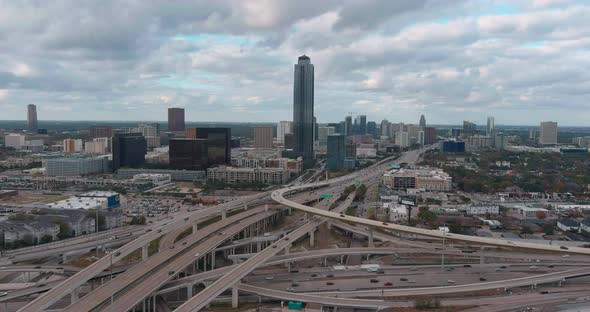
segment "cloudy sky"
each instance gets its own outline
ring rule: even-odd
[[[496,124],[536,124],[542,120],[556,120],[562,125],[588,125],[590,112],[590,2],[561,0],[500,1],[496,0],[422,0],[402,1],[380,0],[310,0],[120,1],[34,1],[0,0],[0,120],[25,118],[27,103],[37,103],[39,120],[166,120],[166,107],[176,106],[185,107],[189,121],[276,121],[292,119],[292,95],[293,65],[301,54],[308,54],[315,66],[316,115],[321,123],[342,120],[346,114],[366,114],[370,120],[417,122],[423,112],[429,123],[456,124],[465,119],[484,124],[487,115],[496,116]]]

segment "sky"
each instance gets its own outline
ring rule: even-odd
[[[0,0],[0,120],[21,120],[26,118],[26,104],[37,104],[39,120],[166,120],[166,107],[185,107],[187,121],[273,122],[292,119],[293,65],[301,54],[308,55],[315,67],[315,114],[320,122],[340,121],[348,114],[366,114],[369,120],[417,123],[422,113],[431,124],[457,124],[466,119],[484,125],[487,116],[495,116],[496,124],[533,125],[543,120],[559,121],[560,125],[587,126],[590,112],[590,2],[561,0],[422,0],[402,1],[380,0],[220,0],[211,1],[127,0],[76,1]]]

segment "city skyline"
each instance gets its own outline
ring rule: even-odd
[[[80,26],[78,13],[63,19],[79,3],[65,2],[59,6],[49,3],[37,8],[26,5],[16,6],[6,3],[0,33],[6,34],[0,64],[5,69],[0,76],[0,105],[3,120],[21,120],[23,105],[36,103],[40,120],[109,120],[163,120],[163,111],[169,106],[186,107],[188,121],[274,121],[289,119],[292,76],[289,72],[292,58],[305,53],[313,58],[316,65],[316,116],[318,120],[335,121],[350,110],[366,114],[369,120],[415,120],[423,113],[428,113],[431,124],[456,124],[458,119],[480,120],[491,114],[506,124],[536,124],[541,120],[555,120],[565,126],[584,125],[590,114],[586,109],[585,86],[589,79],[584,69],[588,61],[584,32],[590,25],[584,17],[590,12],[589,5],[568,1],[518,1],[507,4],[490,1],[420,1],[402,4],[374,1],[367,3],[329,2],[310,6],[308,10],[300,10],[279,2],[264,6],[252,1],[250,6],[220,2],[213,5],[185,4],[164,16],[158,4],[125,4],[131,16],[124,18],[117,13],[104,25],[105,13],[87,6],[87,23]],[[25,12],[26,23],[12,22],[10,12]],[[125,32],[114,31],[129,21],[136,22]],[[203,10],[202,17],[176,13]],[[208,16],[224,17],[207,23]],[[93,33],[97,36],[78,36],[77,33]],[[46,28],[45,33],[35,32],[37,28]],[[47,27],[54,20],[56,27]]]

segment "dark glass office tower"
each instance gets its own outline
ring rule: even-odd
[[[314,137],[314,71],[314,67],[308,56],[304,55],[299,57],[298,63],[294,65],[294,84],[293,107],[293,122],[294,150],[296,154],[303,156],[305,161],[309,161],[313,159],[314,155],[313,149]]]
[[[231,128],[196,128],[196,139],[207,139],[207,150],[208,166],[223,165],[231,165]]]
[[[169,143],[169,154],[170,168],[178,170],[206,170],[208,161],[207,152],[207,140],[203,139],[177,138],[179,139],[171,139]]]
[[[37,116],[36,105],[30,103],[27,107],[27,114],[28,130],[34,132],[36,132],[38,128],[38,123]]]
[[[345,135],[341,134],[332,134],[328,135],[327,144],[327,166],[328,170],[333,170],[342,169],[344,164],[344,160],[346,156]]]
[[[112,168],[114,172],[121,167],[126,167],[135,168],[140,167],[145,164],[145,156],[147,152],[147,144],[145,139],[141,133],[122,133],[118,134],[115,134],[112,139]]]
[[[171,131],[185,131],[185,113],[184,108],[168,108],[168,130]]]

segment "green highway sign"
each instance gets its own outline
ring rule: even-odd
[[[356,179],[355,182],[356,186],[359,186],[361,183],[360,179]]]
[[[325,199],[330,198],[334,195],[331,194],[323,194],[319,197],[322,199]]]

